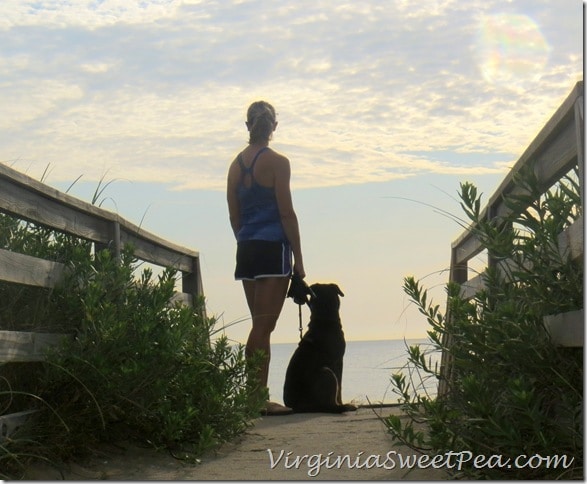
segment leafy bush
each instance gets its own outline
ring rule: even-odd
[[[0,214],[0,248],[15,252],[48,260],[72,265],[79,261],[90,257],[91,244],[87,241],[69,236],[4,214]],[[58,332],[66,329],[71,322],[64,321],[60,314],[55,319],[48,317],[47,312],[52,300],[52,290],[45,288],[13,284],[0,281],[0,313],[1,329],[5,330]]]
[[[461,184],[461,205],[469,219],[476,225],[479,236],[490,256],[499,262],[509,262],[500,271],[491,263],[483,276],[486,288],[477,292],[472,300],[463,299],[458,283],[447,284],[447,316],[428,297],[427,292],[412,276],[404,279],[404,289],[427,319],[431,328],[428,332],[433,350],[443,350],[450,363],[450,371],[446,373],[430,366],[427,353],[417,346],[409,348],[409,367],[423,375],[446,381],[449,390],[437,398],[419,394],[416,381],[406,379],[405,373],[392,376],[392,383],[408,416],[407,420],[392,416],[385,421],[392,438],[428,454],[437,455],[452,452],[470,452],[472,456],[502,456],[502,463],[511,458],[509,466],[478,469],[469,462],[460,469],[452,469],[459,477],[500,479],[581,478],[583,471],[583,353],[581,348],[561,348],[552,343],[543,323],[544,316],[583,308],[583,266],[559,255],[557,235],[577,219],[581,207],[576,173],[568,176],[543,196],[533,172],[529,170],[516,178],[516,184],[524,189],[523,194],[509,197],[506,201],[513,213],[496,220],[481,218],[481,201],[474,186],[468,183]],[[531,466],[517,468],[513,459],[519,456],[567,456],[566,467],[551,468],[535,457]]]
[[[213,339],[215,321],[203,315],[203,300],[194,308],[172,303],[176,273],[168,268],[155,278],[151,269],[144,269],[137,278],[138,268],[130,247],[126,247],[118,261],[106,250],[91,254],[89,244],[20,223],[12,226],[13,238],[2,241],[3,246],[19,245],[25,253],[59,259],[68,265],[67,275],[60,287],[37,294],[35,317],[31,329],[46,328],[70,331],[62,346],[51,351],[42,364],[26,365],[27,371],[34,371],[34,378],[23,378],[23,368],[0,364],[0,408],[4,414],[35,406],[40,411],[5,442],[0,442],[0,476],[15,477],[29,457],[59,461],[79,455],[99,442],[132,438],[174,451],[185,457],[195,457],[242,432],[259,413],[267,396],[255,386],[255,376],[259,361],[246,361],[242,346],[234,347],[223,336]],[[4,284],[0,290],[10,297],[31,296],[25,289]],[[39,240],[28,244],[26,231]],[[6,311],[7,320],[19,311]],[[24,318],[16,317],[14,325],[19,325]]]

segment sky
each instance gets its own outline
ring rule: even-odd
[[[199,252],[208,314],[217,318],[216,328],[233,340],[244,343],[251,324],[241,285],[233,280],[235,243],[228,219],[225,191],[227,166],[246,145],[245,113],[249,103],[262,99],[275,105],[279,124],[270,146],[291,159],[293,199],[300,227],[308,282],[337,282],[344,292],[340,315],[347,340],[424,338],[429,327],[402,289],[403,278],[414,275],[442,308],[452,241],[461,233],[458,193],[460,182],[474,182],[486,200],[583,75],[583,3],[575,0],[422,0],[351,1],[317,0],[277,1],[237,0],[1,0],[0,11],[0,162],[88,202],[98,188],[101,192],[96,203],[156,235]],[[298,306],[287,300],[272,342],[298,341]],[[301,309],[305,326],[310,311]]]

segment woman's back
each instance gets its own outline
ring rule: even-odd
[[[237,189],[237,193],[240,205],[240,229],[237,234],[237,241],[252,240],[287,241],[281,222],[281,218],[274,187],[274,172],[271,159],[276,155],[267,147],[263,147],[250,159],[250,150],[246,149],[237,158],[236,162],[240,171],[240,178]],[[244,161],[248,156],[249,162]]]

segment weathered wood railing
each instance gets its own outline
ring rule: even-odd
[[[583,238],[584,174],[584,141],[583,82],[580,81],[523,154],[489,200],[481,216],[491,219],[503,216],[510,212],[504,201],[504,197],[515,194],[517,189],[513,179],[523,167],[532,164],[544,194],[574,167],[578,167],[581,196],[581,214],[575,223],[559,235],[559,246],[562,255],[576,261],[583,261]],[[467,299],[473,297],[476,292],[484,287],[483,274],[468,279],[468,263],[485,249],[477,236],[475,226],[470,226],[452,243],[449,280],[461,284],[461,294]],[[554,343],[563,346],[584,346],[584,309],[567,313],[547,316],[544,321]],[[446,377],[440,380],[438,394],[442,395],[448,390],[447,381],[450,374],[450,358],[448,353],[444,351],[441,361],[441,372]],[[487,267],[496,266],[497,262],[488,254]],[[449,335],[444,343],[450,346]]]
[[[160,238],[127,221],[116,214],[82,201],[39,182],[0,163],[0,212],[28,222],[74,236],[94,243],[94,251],[109,249],[118,257],[125,244],[132,244],[137,259],[162,267],[173,267],[181,273],[181,289],[175,298],[185,304],[194,305],[203,293],[201,272],[198,252],[181,247]],[[58,283],[65,269],[65,264],[0,249],[0,280],[10,284],[51,288]],[[0,362],[32,362],[42,360],[45,347],[56,343],[62,338],[62,334],[10,331],[0,322]],[[30,412],[26,411],[0,416],[0,440],[10,434]]]

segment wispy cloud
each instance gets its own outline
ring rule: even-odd
[[[275,103],[281,124],[274,139],[275,148],[287,154],[295,165],[294,184],[302,188],[389,180],[427,173],[500,173],[515,161],[582,74],[581,2],[517,1],[338,2],[321,0],[292,2],[151,0],[142,2],[119,0],[36,1],[4,0],[0,6],[0,103],[5,114],[0,122],[0,160],[39,175],[47,164],[53,165],[51,180],[70,180],[82,173],[86,179],[100,179],[106,170],[114,177],[167,183],[177,189],[223,189],[227,164],[247,140],[243,117],[248,103],[261,97]]]

